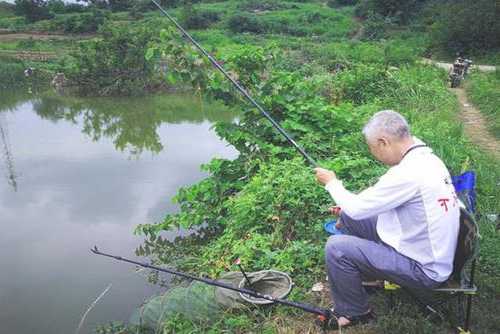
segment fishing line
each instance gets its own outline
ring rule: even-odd
[[[306,153],[304,149],[297,144],[294,140],[264,109],[237,81],[233,79],[223,67],[218,63],[216,59],[207,52],[184,28],[155,0],[151,0],[158,8],[177,28],[204,56],[208,58],[212,65],[218,69],[235,87],[249,102],[259,110],[261,114],[267,118],[271,123],[286,139],[313,167],[318,167],[318,164]]]

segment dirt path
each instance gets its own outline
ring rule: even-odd
[[[461,110],[459,116],[464,125],[464,131],[468,138],[475,144],[498,159],[500,159],[500,143],[488,130],[486,122],[483,115],[468,101],[466,93],[463,88],[457,88],[451,89],[450,90],[457,96]]]

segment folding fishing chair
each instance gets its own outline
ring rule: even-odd
[[[452,178],[458,196],[466,208],[460,208],[460,227],[452,273],[449,279],[441,286],[432,290],[411,290],[407,288],[403,288],[428,314],[436,316],[441,320],[448,320],[451,324],[461,334],[470,334],[470,326],[472,303],[472,298],[477,292],[477,288],[474,284],[475,265],[479,254],[479,229],[473,215],[475,211],[475,174],[471,171]],[[385,282],[384,286],[385,290],[393,291],[399,289],[397,285]],[[393,296],[391,292],[390,299],[393,306]]]

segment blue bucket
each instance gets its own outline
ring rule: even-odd
[[[344,234],[343,232],[336,228],[336,220],[330,220],[324,223],[324,229],[328,234],[333,235],[340,235]]]

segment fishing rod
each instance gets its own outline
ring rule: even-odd
[[[257,298],[268,300],[272,302],[301,309],[307,312],[319,315],[320,321],[328,321],[332,316],[330,310],[321,308],[307,304],[290,301],[279,298],[275,298],[269,295],[262,294],[253,290],[243,288],[239,288],[211,279],[199,277],[171,269],[162,268],[148,264],[105,253],[98,250],[97,246],[91,249],[92,253],[103,256],[112,258],[116,260],[133,264],[158,271],[172,274],[192,280],[199,281],[211,285],[238,292]]]
[[[303,157],[314,167],[318,167],[318,164],[306,153],[304,149],[297,144],[294,140],[264,109],[237,81],[233,79],[223,67],[218,63],[216,59],[207,52],[185,29],[155,0],[151,0],[159,9],[177,28],[204,56],[206,56],[211,63],[229,80],[244,97],[264,115],[279,132],[281,134],[285,137],[288,142],[294,146]]]

